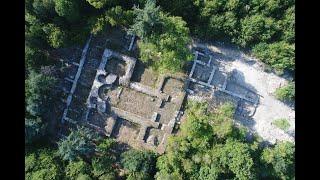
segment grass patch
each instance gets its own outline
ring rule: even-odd
[[[287,131],[289,129],[290,125],[287,119],[278,119],[276,120],[272,123],[272,124],[281,129],[285,131]]]

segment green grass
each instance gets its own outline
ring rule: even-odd
[[[287,119],[278,119],[274,121],[273,122],[272,124],[281,129],[285,131],[287,131],[289,129],[290,125]]]

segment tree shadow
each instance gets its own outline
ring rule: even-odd
[[[139,60],[137,60],[134,69],[131,79],[131,81],[138,82],[140,82],[143,74],[144,74],[145,70],[147,67],[147,65],[146,65],[142,62]]]

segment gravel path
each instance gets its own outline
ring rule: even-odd
[[[284,140],[294,142],[295,122],[295,111],[285,104],[278,100],[273,96],[274,91],[280,86],[282,86],[288,83],[287,80],[272,73],[268,73],[263,71],[263,64],[252,57],[249,56],[240,51],[233,48],[228,47],[221,45],[209,45],[207,46],[211,51],[220,53],[224,55],[220,60],[228,70],[230,68],[241,72],[246,83],[252,85],[256,90],[258,94],[262,96],[260,99],[260,103],[257,108],[255,114],[252,118],[252,120],[245,119],[237,120],[239,123],[244,125],[254,132],[258,133],[263,139],[273,143]],[[271,124],[274,120],[280,118],[284,118],[288,120],[290,124],[289,133],[287,133]]]

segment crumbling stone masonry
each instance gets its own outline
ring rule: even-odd
[[[220,91],[227,94],[239,99],[240,100],[248,102],[254,107],[253,111],[254,113],[256,108],[259,102],[259,95],[255,93],[251,90],[234,82],[231,80],[232,72],[224,72],[218,69],[213,63],[213,57],[206,51],[203,52],[195,51],[195,56],[192,68],[189,74],[188,80],[195,83],[199,84],[209,89],[212,93],[212,98],[215,91]],[[192,95],[195,92],[191,89],[187,89],[187,92]],[[246,105],[246,109],[250,109],[246,103],[241,103]],[[238,88],[228,88],[228,87],[234,86]],[[238,91],[235,89],[242,89],[242,92]],[[242,109],[245,107],[237,108],[238,109]]]
[[[166,140],[162,138],[167,138],[172,132],[176,123],[179,122],[182,114],[181,107],[186,94],[184,90],[172,100],[170,95],[163,92],[163,88],[165,85],[165,80],[169,78],[174,78],[176,77],[164,76],[162,77],[156,89],[137,82],[130,82],[130,79],[133,73],[136,61],[137,59],[120,54],[119,54],[106,48],[103,53],[101,62],[97,70],[96,75],[91,90],[87,99],[88,113],[92,109],[97,109],[99,113],[108,114],[104,128],[99,127],[93,124],[86,117],[87,124],[108,136],[112,136],[113,131],[117,122],[118,118],[126,120],[139,125],[140,129],[135,141],[144,147],[154,149],[160,153],[164,153]],[[155,110],[147,116],[138,115],[137,112],[130,112],[128,109],[114,106],[116,102],[111,103],[111,100],[115,100],[122,101],[123,91],[128,95],[128,88],[136,92],[148,95],[153,103],[154,107],[151,108]],[[106,72],[105,68],[109,59],[114,57],[125,61],[126,65],[125,74],[122,76]],[[156,143],[158,139],[157,135],[151,134],[146,130],[151,128],[158,129],[163,133],[160,144]],[[171,103],[172,108],[178,108],[172,113],[166,114],[166,105]],[[166,116],[172,116],[171,120],[166,121],[162,120],[164,112]],[[108,93],[112,89],[115,93],[113,94]],[[132,100],[137,100],[138,97],[133,97]],[[184,82],[184,79],[180,79],[181,82]],[[122,102],[126,104],[130,102]],[[170,107],[169,110],[173,110]]]
[[[90,42],[92,37],[92,35],[90,35],[90,37],[85,46],[82,52],[81,58],[80,61],[77,72],[75,76],[74,80],[72,80],[68,79],[73,83],[69,94],[67,98],[66,104],[66,108],[64,109],[63,114],[61,120],[61,121],[63,124],[66,119],[66,117],[70,103],[71,103],[73,94],[76,88],[77,84],[79,78],[85,61],[87,52],[89,47]]]

